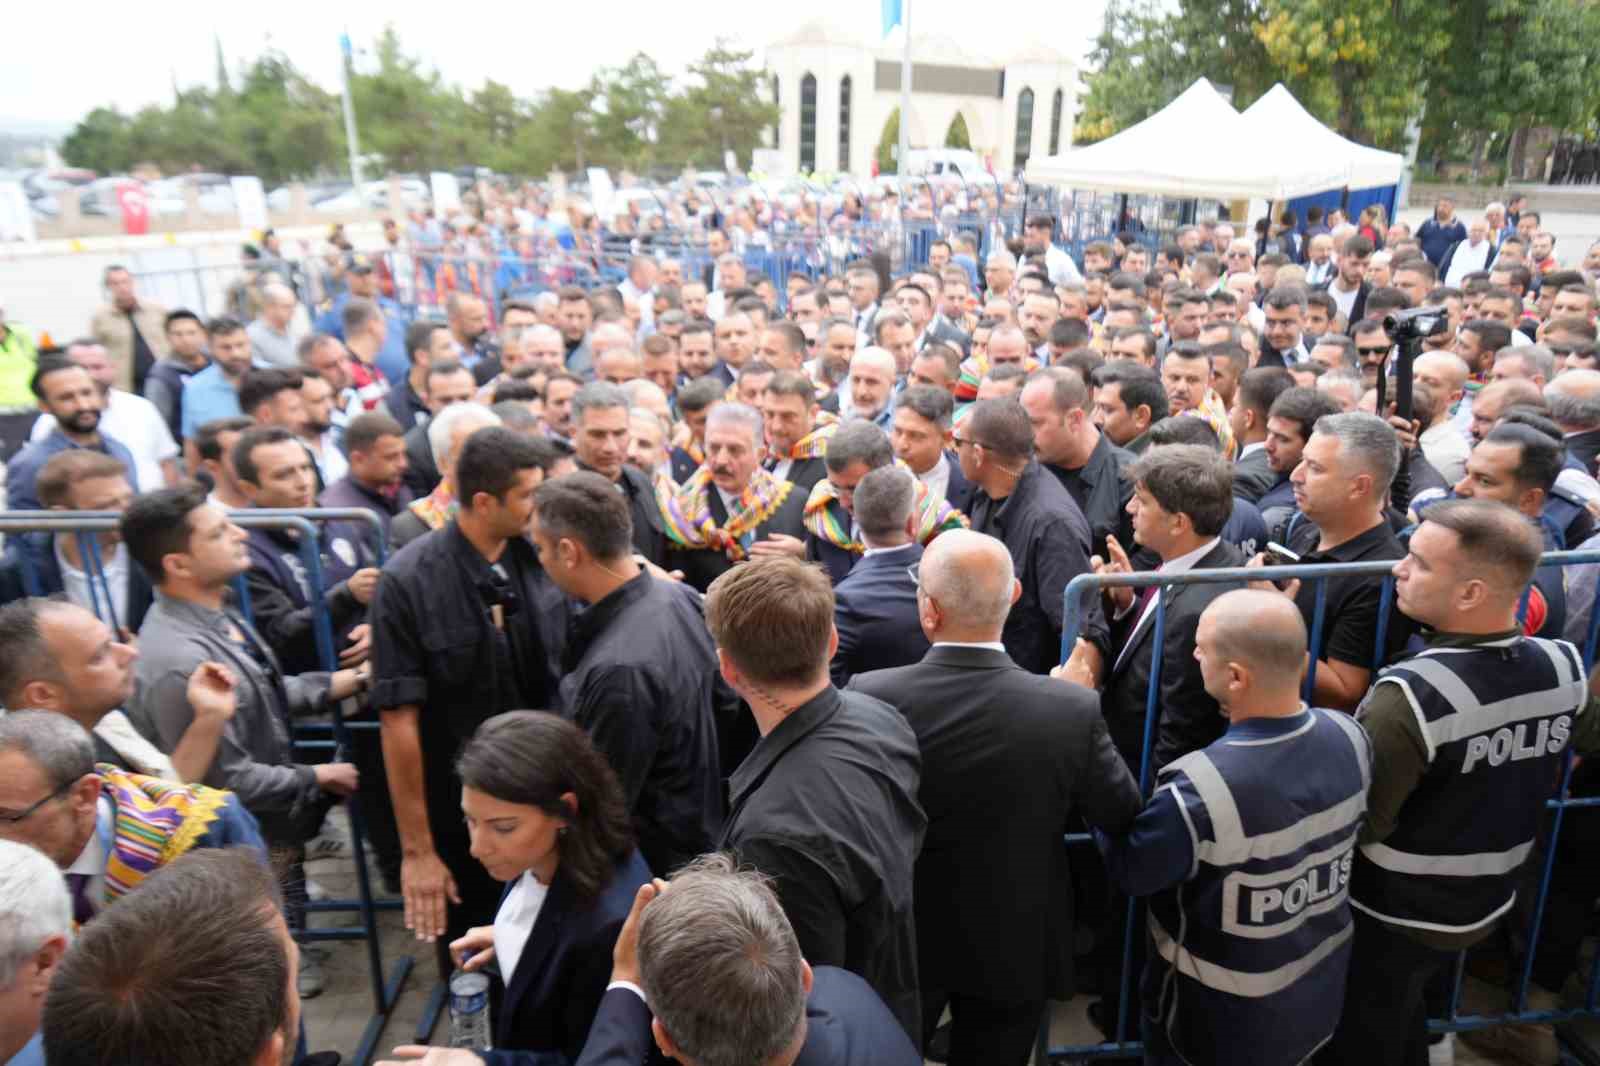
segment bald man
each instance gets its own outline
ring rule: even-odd
[[[923,759],[919,799],[930,821],[915,871],[919,977],[925,1043],[947,1004],[953,1017],[949,1066],[1026,1063],[1047,998],[1062,998],[1072,990],[1072,887],[1062,835],[1074,813],[1110,833],[1125,833],[1140,805],[1137,787],[1112,745],[1092,691],[1027,672],[1012,661],[1000,644],[1007,614],[1020,592],[1009,551],[1000,540],[966,529],[943,533],[927,547],[918,571],[917,607],[922,630],[933,646],[918,664],[856,675],[848,688],[882,699],[904,714],[917,736]]]
[[[1163,768],[1150,802],[1127,833],[1095,833],[1113,881],[1131,895],[1148,896],[1148,964],[1143,977],[1145,1063],[1224,1062],[1239,1066],[1274,1066],[1305,1061],[1333,1033],[1341,1014],[1353,926],[1347,884],[1371,780],[1372,751],[1365,735],[1347,714],[1306,707],[1299,695],[1307,652],[1305,627],[1292,601],[1266,592],[1236,589],[1214,600],[1201,615],[1194,650],[1209,692],[1229,721],[1220,740]]]
[[[1418,438],[1426,460],[1452,485],[1463,476],[1466,458],[1470,451],[1468,440],[1471,419],[1470,404],[1461,404],[1471,369],[1452,351],[1435,351],[1422,353],[1413,361],[1415,380],[1428,388],[1435,398],[1433,418]]]
[[[858,352],[850,363],[849,386],[850,409],[847,416],[869,419],[887,432],[892,422],[891,400],[897,377],[897,363],[892,353],[880,347],[869,346]]]

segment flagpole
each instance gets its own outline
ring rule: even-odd
[[[900,210],[903,220],[907,199],[906,178],[907,174],[909,141],[909,115],[912,78],[910,0],[901,0],[901,19],[904,36],[901,69],[901,89],[900,118],[898,130],[898,146],[897,171],[900,194]]]

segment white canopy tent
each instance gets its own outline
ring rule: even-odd
[[[1404,156],[1355,143],[1328,128],[1305,109],[1288,89],[1279,82],[1243,112],[1241,118],[1248,130],[1246,143],[1271,146],[1273,156],[1301,160],[1313,159],[1337,167],[1337,173],[1316,188],[1300,189],[1294,195],[1338,188],[1363,189],[1394,185],[1399,182],[1404,165]]]
[[[1025,181],[1083,191],[1222,200],[1278,200],[1346,185],[1345,155],[1331,159],[1326,153],[1284,151],[1279,136],[1265,137],[1237,111],[1202,77],[1160,111],[1134,126],[1100,142],[1053,156],[1030,159],[1025,169]],[[1269,153],[1273,163],[1265,165],[1260,157]]]

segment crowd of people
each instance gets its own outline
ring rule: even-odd
[[[1599,244],[1564,264],[1534,210],[1496,205],[1464,224],[1447,200],[1415,233],[1373,211],[1265,219],[1252,239],[1225,221],[1191,226],[1154,248],[1132,231],[1069,255],[1042,214],[968,271],[972,248],[934,240],[923,263],[858,258],[836,273],[757,275],[734,245],[700,269],[642,247],[619,286],[562,287],[494,305],[457,290],[441,319],[402,320],[381,287],[382,249],[341,260],[347,287],[296,337],[294,280],[266,270],[240,299],[251,319],[157,307],[123,268],[106,271],[110,300],[81,338],[42,352],[13,324],[0,343],[0,406],[24,392],[38,413],[5,470],[8,511],[111,512],[116,527],[9,535],[0,580],[0,1060],[20,1066],[337,1062],[300,1023],[300,1002],[324,991],[323,950],[308,941],[306,862],[348,850],[327,815],[340,802],[360,804],[378,877],[440,969],[490,972],[494,1050],[399,1047],[393,1061],[501,1066],[638,1062],[653,1050],[686,1063],[1024,1063],[1051,1001],[1091,992],[1090,1020],[1155,1063],[1405,1065],[1451,1060],[1452,1038],[1428,1037],[1462,948],[1531,967],[1528,1006],[1555,1010],[1575,974],[1595,897],[1593,812],[1573,808],[1554,842],[1546,805],[1571,754],[1600,750],[1600,713],[1583,660],[1598,567],[1542,565],[1544,551],[1600,545]],[[314,544],[238,516],[320,506],[369,510],[377,523],[324,521]],[[1535,1021],[1471,1035],[1530,1064],[1556,1062],[1554,1031]],[[1189,581],[1196,570],[1379,562],[1306,580]],[[296,750],[295,725],[336,715],[362,727],[333,755]],[[1438,309],[1414,360],[1397,346],[1395,312]],[[1108,579],[1069,609],[1066,587],[1084,573]],[[1600,787],[1587,761],[1570,773],[1576,794]],[[1410,365],[1412,410],[1391,401]]]

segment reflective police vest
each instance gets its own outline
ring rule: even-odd
[[[1518,636],[1475,646],[1431,648],[1382,672],[1375,684],[1399,686],[1418,719],[1428,755],[1428,769],[1401,809],[1395,829],[1384,841],[1361,846],[1352,879],[1352,904],[1372,916],[1397,925],[1449,933],[1469,933],[1485,928],[1514,905],[1516,873],[1532,850],[1541,810],[1557,784],[1556,766],[1589,695],[1580,655],[1568,642]]]
[[[1347,889],[1357,834],[1362,824],[1371,777],[1371,743],[1352,717],[1335,711],[1309,709],[1304,726],[1265,740],[1222,739],[1163,768],[1158,787],[1174,789],[1188,821],[1194,850],[1194,876],[1150,898],[1149,925],[1154,952],[1145,982],[1146,1008],[1165,1025],[1175,1051],[1195,1066],[1292,1066],[1305,1060],[1333,1033],[1342,1010],[1352,931]]]

